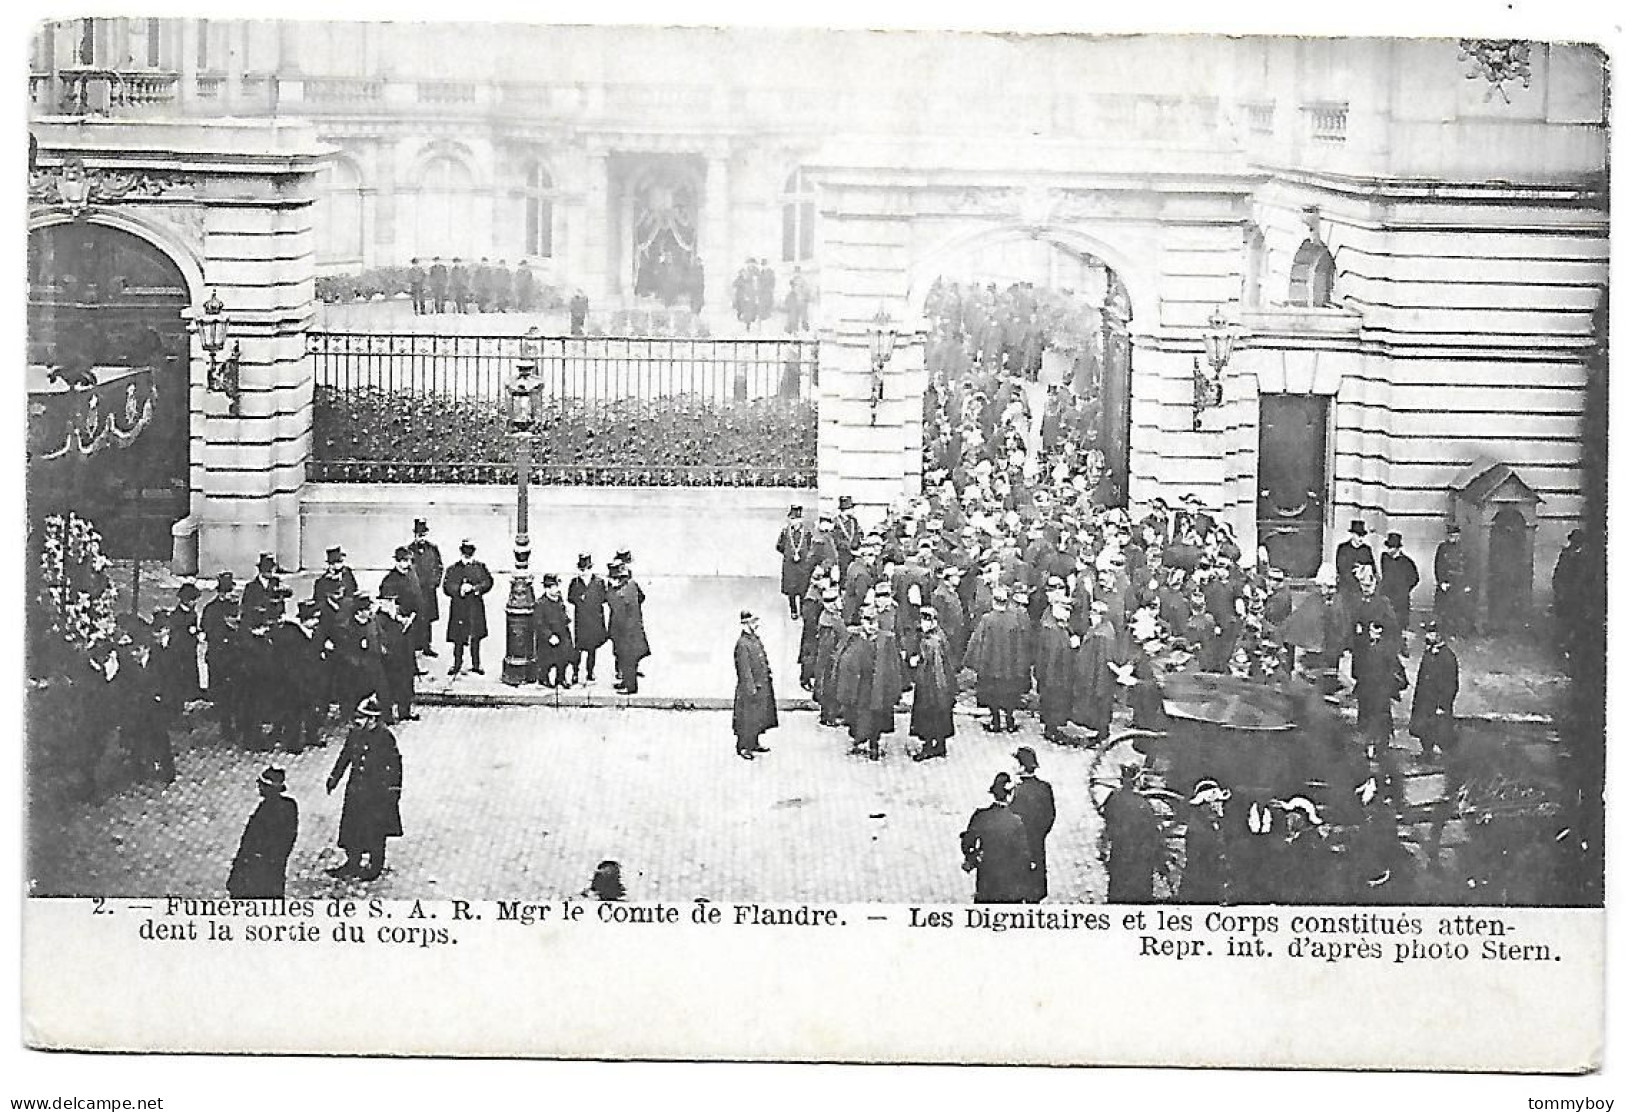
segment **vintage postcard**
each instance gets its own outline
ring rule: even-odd
[[[626,24],[261,17],[66,13],[28,25],[25,512],[17,521],[25,620],[23,1040],[36,1050],[1585,1072],[1602,1061],[1611,47],[1598,36],[1305,35],[918,28]]]

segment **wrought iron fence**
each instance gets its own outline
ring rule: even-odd
[[[556,484],[687,486],[812,486],[816,479],[817,342],[805,339],[716,339],[552,336],[540,339],[535,353],[539,427],[535,444],[537,481]],[[307,336],[316,376],[314,453],[307,472],[313,481],[498,483],[514,481],[506,421],[507,387],[520,358],[524,337],[311,331]]]

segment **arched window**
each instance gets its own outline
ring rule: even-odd
[[[421,171],[416,243],[416,253],[422,255],[464,256],[478,253],[471,238],[477,225],[473,175],[462,161],[449,155],[437,155],[428,161]]]
[[[1331,305],[1335,275],[1335,264],[1331,253],[1324,244],[1314,240],[1306,240],[1300,247],[1293,260],[1288,295],[1288,305],[1324,307]]]
[[[814,227],[815,213],[813,189],[804,172],[798,168],[787,178],[782,198],[782,261],[789,263],[809,262],[814,256]]]
[[[553,228],[554,182],[546,168],[539,163],[533,163],[527,170],[524,193],[524,254],[531,257],[551,258],[553,254]]]
[[[317,259],[321,263],[358,260],[363,256],[363,229],[361,179],[353,164],[343,159],[332,163],[321,171],[318,181],[320,191],[314,219]]]

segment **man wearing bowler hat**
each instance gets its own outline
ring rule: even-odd
[[[438,655],[432,647],[432,634],[434,625],[440,619],[439,595],[444,568],[441,554],[437,545],[429,539],[429,526],[425,519],[417,518],[413,525],[414,538],[408,547],[422,597],[422,608],[419,613],[419,621],[414,624],[415,648],[426,656],[433,657]]]
[[[449,674],[455,676],[461,672],[466,648],[471,660],[471,670],[476,674],[483,674],[480,657],[480,644],[488,633],[483,597],[495,586],[491,574],[483,563],[475,558],[475,544],[466,538],[459,546],[460,558],[446,570],[443,583],[443,593],[450,599],[447,638],[453,647],[453,663]]]
[[[536,682],[555,690],[567,684],[567,676],[576,663],[576,650],[572,636],[569,618],[558,574],[550,573],[543,574],[541,595],[536,599],[533,615],[534,647],[534,668]]]
[[[1032,887],[1032,865],[1029,839],[1021,818],[1009,809],[1013,791],[1012,778],[1008,772],[999,772],[988,790],[993,802],[975,811],[960,838],[963,871],[976,873],[974,903],[1027,903]]]
[[[201,593],[195,583],[188,581],[179,586],[177,603],[165,619],[170,632],[170,652],[181,662],[177,669],[179,681],[179,694],[183,702],[199,699],[201,692],[197,657],[201,631],[200,618],[196,605]]]
[[[412,552],[407,546],[396,547],[393,554],[394,566],[382,579],[378,587],[377,599],[393,599],[397,618],[402,625],[408,653],[414,654],[420,642],[419,627],[426,624],[424,590],[418,576]],[[413,674],[425,674],[416,668],[414,655]]]
[[[584,553],[578,556],[576,574],[569,585],[567,599],[573,611],[573,642],[580,659],[572,663],[570,681],[572,685],[582,682],[582,669],[587,682],[595,681],[597,652],[608,639],[607,616],[608,591],[605,583],[595,572],[591,555]]]
[[[298,807],[296,802],[285,794],[286,774],[280,767],[267,767],[257,780],[260,802],[246,824],[226,882],[227,893],[234,899],[280,899],[285,896],[286,864],[298,835]]]
[[[1411,612],[1411,594],[1419,582],[1419,572],[1412,558],[1402,550],[1403,539],[1401,533],[1389,532],[1386,536],[1380,563],[1380,589],[1392,605],[1397,625],[1396,632],[1404,652],[1404,636],[1408,632]]]
[[[741,629],[734,650],[736,677],[732,721],[737,756],[749,760],[770,750],[760,744],[760,734],[778,725],[777,707],[770,662],[758,634],[756,617],[749,609],[740,612]]]

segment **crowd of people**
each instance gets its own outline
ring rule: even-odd
[[[1434,560],[1438,591],[1413,676],[1407,670],[1417,569],[1399,533],[1387,533],[1380,557],[1370,549],[1365,521],[1357,518],[1313,590],[1296,594],[1264,549],[1245,554],[1231,528],[1193,496],[1153,500],[1140,516],[1104,503],[1099,453],[1091,446],[1092,396],[1086,374],[1035,393],[1036,359],[1013,358],[959,318],[943,317],[937,340],[961,345],[964,359],[934,361],[926,405],[923,494],[898,501],[870,528],[860,524],[849,496],[810,525],[794,506],[778,539],[781,589],[792,617],[801,621],[797,677],[819,704],[821,725],[845,729],[853,753],[879,760],[885,737],[907,730],[917,762],[945,758],[955,730],[954,705],[962,689],[984,710],[983,731],[1012,732],[1023,717],[1036,717],[1045,740],[1059,746],[1106,747],[1116,730],[1167,731],[1163,682],[1170,673],[1203,671],[1291,689],[1316,724],[1370,765],[1365,812],[1392,815],[1398,804],[1393,709],[1411,689],[1410,727],[1426,761],[1452,749],[1459,673],[1449,638],[1467,630],[1457,529],[1441,544]],[[1130,768],[1107,794],[1105,852],[1116,898],[1149,898],[1152,873],[1170,876],[1162,832],[1179,822],[1141,795],[1157,782],[1147,769]],[[1305,783],[1298,794],[1243,803],[1263,841],[1296,847],[1307,829],[1323,833],[1327,786]],[[1214,865],[1196,824],[1181,885],[1212,885]],[[1196,816],[1223,809],[1231,786],[1209,781],[1173,810]],[[735,713],[739,754],[753,756],[770,716]],[[1314,707],[1350,693],[1357,713],[1352,732]],[[737,702],[759,692],[751,653],[738,654]],[[1017,769],[991,789],[997,807],[1017,784]],[[1245,896],[1246,883],[1225,881],[1226,899]]]
[[[748,258],[735,275],[732,285],[732,306],[736,317],[747,332],[771,318],[780,306],[777,291],[777,275],[765,258]],[[804,333],[810,326],[811,288],[799,266],[793,268],[781,305],[785,314],[785,331],[790,334]]]
[[[441,256],[426,260],[413,257],[407,272],[407,283],[415,314],[526,312],[539,309],[542,287],[526,260],[521,260],[516,267],[510,267],[504,258],[493,263],[483,256],[476,264],[454,256],[448,264]]]

